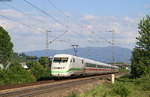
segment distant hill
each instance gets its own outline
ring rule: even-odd
[[[112,47],[110,46],[106,47],[92,47],[78,48],[78,56],[80,56],[86,58],[92,59],[103,62],[112,62]],[[115,48],[114,46],[115,50],[115,58],[116,62],[123,62],[130,63],[131,54],[131,50],[127,48],[124,48],[116,46]],[[73,49],[68,49],[64,50],[49,50],[48,55],[50,56],[54,56],[56,54],[72,54],[73,56],[74,52]],[[26,55],[33,56],[38,56],[36,57],[44,56],[46,55],[46,51],[42,50],[38,51],[25,52]]]

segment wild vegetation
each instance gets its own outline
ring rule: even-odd
[[[137,41],[136,46],[133,51],[132,56],[131,63],[132,61],[131,69],[131,73],[134,78],[139,77],[142,75],[147,74],[147,73],[150,74],[150,16],[147,15],[146,17],[141,20],[138,27],[139,29],[139,36],[137,37]]]
[[[39,62],[35,61],[30,61],[32,62],[28,62],[27,64],[30,69],[30,73],[31,72],[34,77],[35,75],[35,77],[37,81],[40,80],[50,77],[50,73],[48,69],[49,68],[44,68],[43,65],[42,66]]]
[[[116,79],[116,80],[115,84],[107,83],[109,82],[103,83],[102,83],[98,85],[92,89],[82,94],[80,94],[76,92],[75,91],[70,93],[67,97],[150,97],[150,80],[149,82],[150,77],[149,75],[145,76],[142,77],[137,79],[133,79],[130,74],[128,74],[120,78]]]
[[[33,76],[31,72],[26,70],[23,68],[22,67],[20,64],[16,63],[15,64],[11,64],[13,65],[11,66],[7,69],[0,70],[0,85],[4,85],[15,84],[25,83],[30,82],[35,82],[36,80],[37,79]]]
[[[3,64],[5,68],[6,66],[12,57],[13,49],[13,42],[12,44],[11,39],[8,33],[5,29],[0,26],[0,64]]]
[[[50,77],[50,73],[48,69],[43,67],[39,62],[35,61],[32,61],[28,63],[29,68],[28,70],[23,68],[21,65],[22,64],[16,63],[12,63],[8,69],[0,69],[0,85],[18,84],[24,83],[33,82],[49,78]]]
[[[13,52],[13,43],[11,42],[11,38],[6,30],[4,30],[1,26],[0,28],[0,64],[4,65],[5,68],[3,69],[0,68],[0,85],[18,84],[24,83],[33,82],[47,78],[50,76],[50,72],[49,72],[48,68],[45,67],[45,64],[48,63],[48,60],[41,58],[41,59],[38,63],[37,57],[31,56],[26,56],[24,53],[20,54]],[[20,63],[22,62],[28,62],[27,64],[29,68],[27,69],[23,68],[23,67]],[[6,67],[9,65],[9,66],[7,69]]]

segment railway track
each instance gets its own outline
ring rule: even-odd
[[[55,81],[51,81],[51,82],[38,85],[29,86],[20,88],[13,89],[9,89],[0,91],[0,97],[32,97],[34,96],[43,94],[53,92],[57,90],[66,89],[64,88],[72,87],[76,85],[84,84],[89,83],[93,81],[103,79],[108,80],[109,77],[110,79],[110,74],[106,75],[104,75],[90,76],[85,78],[71,79],[65,80]]]

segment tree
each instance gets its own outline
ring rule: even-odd
[[[11,58],[13,51],[12,47],[13,49],[13,42],[12,44],[11,39],[7,31],[5,30],[0,26],[0,63],[4,65],[5,68],[8,62]]]
[[[16,84],[26,83],[31,82],[35,82],[36,80],[36,79],[31,72],[32,71],[28,71],[23,68],[22,68],[21,64],[17,63],[13,63],[13,65],[12,63],[8,69],[6,69],[0,70],[0,85]]]
[[[139,36],[135,39],[137,39],[136,47],[134,49],[132,53],[132,57],[131,62],[132,62],[131,67],[131,73],[134,77],[138,77],[142,75],[150,72],[150,16],[147,16],[141,20],[138,26],[139,32]]]
[[[39,62],[39,63],[45,67],[47,67],[49,63],[49,61],[47,57],[40,57]]]
[[[27,65],[30,69],[31,73],[34,75],[37,80],[41,80],[45,78],[48,78],[50,74],[48,69],[43,67],[39,62],[35,61],[31,61],[27,63]]]

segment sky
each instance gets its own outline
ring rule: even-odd
[[[14,44],[14,48],[13,48],[15,52],[24,52],[37,50],[41,50],[45,49],[46,41],[46,32],[48,32],[49,44],[49,49],[64,49],[71,48],[71,44],[77,44],[81,47],[98,47],[111,46],[112,37],[113,37],[115,45],[118,46],[127,48],[132,49],[136,46],[136,37],[138,37],[138,24],[143,17],[150,14],[150,0],[0,0],[0,26],[4,27],[9,33]]]

